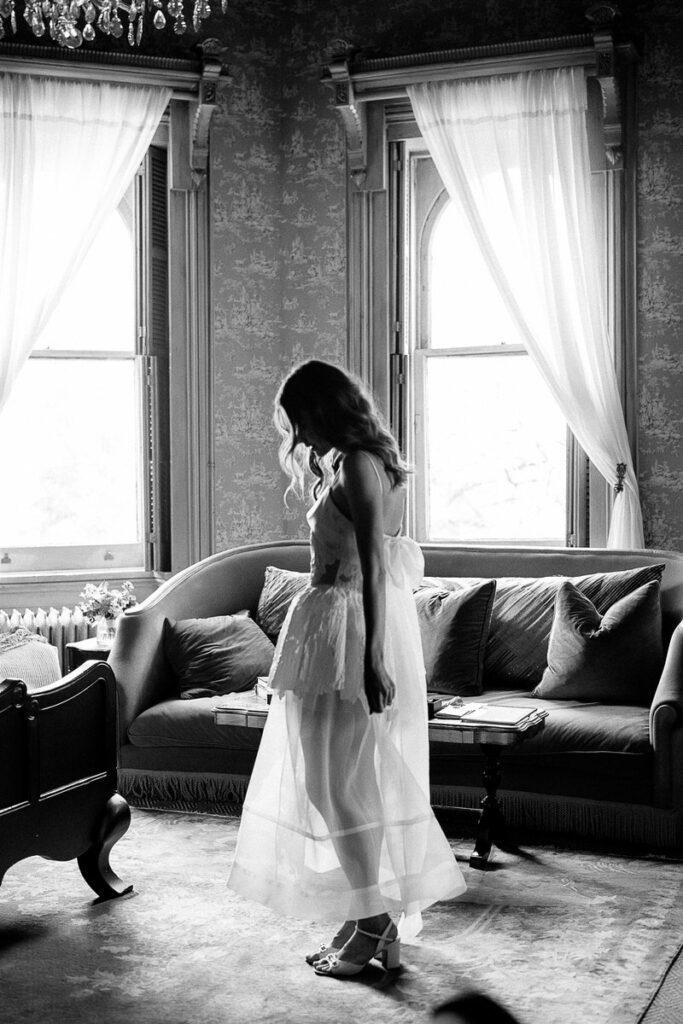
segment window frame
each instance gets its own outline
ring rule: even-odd
[[[168,300],[165,312],[168,323],[168,437],[166,498],[162,497],[153,480],[159,476],[161,461],[158,439],[151,428],[151,414],[159,412],[158,360],[148,354],[149,322],[142,321],[143,381],[148,456],[153,471],[147,474],[146,495],[152,527],[146,538],[147,555],[144,568],[134,572],[113,566],[106,574],[109,580],[132,578],[139,599],[154,591],[162,579],[213,553],[213,410],[211,380],[212,333],[210,283],[209,153],[211,117],[216,103],[218,79],[226,73],[223,48],[214,41],[206,41],[200,60],[182,60],[124,55],[91,51],[87,54],[48,51],[37,61],[34,47],[3,43],[0,47],[0,71],[80,80],[159,85],[171,88],[173,94],[159,132],[166,141],[168,181],[168,262]],[[75,603],[85,581],[102,578],[102,570],[81,570],[1,573],[0,578],[0,606]],[[158,533],[159,516],[167,517],[166,543]]]
[[[402,230],[398,227],[396,233],[400,264],[405,268],[397,297],[401,309],[400,318],[405,325],[407,357],[407,372],[410,382],[405,399],[407,412],[404,439],[408,462],[420,470],[428,465],[427,432],[428,411],[425,393],[428,361],[433,358],[478,356],[500,356],[506,359],[530,356],[522,344],[502,341],[498,344],[476,344],[451,348],[431,346],[430,304],[427,294],[429,278],[429,240],[442,211],[450,199],[423,141],[411,133],[410,139],[393,142],[395,164],[398,169],[396,184],[401,193],[400,207],[405,211]],[[408,515],[409,533],[421,542],[444,542],[443,538],[431,537],[428,528],[428,481],[426,472],[419,471],[412,477]],[[569,541],[572,527],[569,505],[572,461],[582,452],[568,429],[565,450],[565,544]],[[509,538],[503,542],[511,546],[547,546],[547,541]],[[498,545],[499,539],[480,540],[464,537],[454,542]],[[418,163],[424,160],[432,165],[425,180]]]
[[[348,261],[347,265],[348,365],[370,385],[403,450],[409,433],[409,335],[401,296],[405,287],[406,263],[400,244],[407,212],[399,184],[402,168],[398,143],[421,137],[405,90],[408,83],[477,77],[564,66],[584,67],[591,95],[599,100],[602,121],[593,124],[591,142],[594,174],[602,177],[606,213],[605,240],[606,292],[610,322],[615,338],[615,360],[634,467],[637,474],[636,419],[635,222],[635,48],[629,43],[615,44],[610,25],[597,25],[594,33],[501,46],[493,45],[454,51],[356,61],[349,50],[337,55],[324,71],[323,81],[334,88],[334,102],[345,131],[347,147],[347,217]],[[612,501],[612,490],[574,442],[568,469],[567,546],[602,547],[606,545]],[[409,504],[409,522],[414,522],[414,513]]]

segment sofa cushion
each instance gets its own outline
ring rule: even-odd
[[[480,694],[483,689],[483,672],[485,648],[489,631],[496,581],[490,580],[474,584],[445,588],[421,587],[415,593],[428,690],[457,694],[463,696]]]
[[[254,686],[258,675],[268,675],[274,652],[273,644],[254,621],[245,612],[231,615],[165,621],[164,644],[166,657],[177,683],[178,694],[185,699],[204,697],[244,690]]]
[[[540,684],[532,691],[532,696],[553,700],[565,698],[609,704],[640,704],[649,706],[660,676],[663,660],[659,582],[652,581],[616,602],[601,616],[591,601],[569,582],[564,582],[557,592],[554,617],[548,648],[548,663]]]
[[[194,700],[170,699],[162,701],[145,710],[131,724],[127,733],[131,743],[138,747],[165,748],[173,747],[202,748],[212,747],[251,750],[258,748],[262,730],[234,725],[217,726],[214,719],[213,708],[219,701],[219,697],[201,697]]]
[[[614,603],[652,580],[661,581],[664,563],[633,569],[571,577],[560,576],[538,577],[501,577],[496,579],[496,590],[484,664],[484,688],[517,688],[524,685],[529,691],[540,682],[547,663],[547,650],[553,620],[555,597],[560,586],[567,578],[591,600],[601,615]],[[448,587],[454,584],[481,582],[479,578],[429,578],[424,582]]]
[[[290,604],[294,597],[310,583],[310,573],[282,569],[271,565],[266,567],[263,587],[260,594],[255,619],[261,628],[272,641],[276,642],[280,632]]]
[[[652,765],[653,753],[649,737],[649,711],[641,706],[611,706],[568,700],[548,701],[530,696],[527,690],[486,691],[485,702],[519,705],[548,711],[543,730],[516,747],[503,749],[501,792],[503,800],[507,791],[513,791],[628,803],[650,804],[652,799]],[[447,743],[432,739],[430,743],[430,781],[433,786],[471,786],[482,788],[482,749],[474,744]]]

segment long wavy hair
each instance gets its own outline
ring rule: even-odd
[[[299,365],[284,379],[275,400],[274,421],[282,437],[279,453],[281,466],[290,479],[284,500],[291,494],[303,499],[305,471],[307,467],[314,476],[311,492],[315,499],[332,471],[336,468],[343,454],[356,450],[363,450],[375,455],[381,460],[394,487],[406,481],[408,471],[394,438],[384,423],[371,395],[359,379],[334,364],[311,359]],[[307,414],[318,433],[334,447],[330,458],[319,459],[311,447],[307,455],[300,435],[302,413]]]

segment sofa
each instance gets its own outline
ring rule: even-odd
[[[683,555],[663,550],[543,549],[424,544],[425,579],[415,598],[428,593],[427,607],[441,609],[457,590],[489,598],[488,618],[478,624],[479,678],[457,682],[463,701],[514,703],[547,711],[544,730],[505,755],[499,796],[508,822],[523,830],[633,844],[666,851],[683,849]],[[116,677],[119,707],[119,786],[131,803],[175,807],[209,807],[235,811],[244,795],[261,733],[238,725],[216,726],[212,711],[219,697],[180,698],[177,679],[168,662],[169,624],[247,613],[257,621],[268,566],[296,576],[308,570],[309,544],[291,541],[244,546],[216,554],[176,574],[122,617],[109,661]],[[580,616],[596,616],[598,625],[620,608],[616,631],[619,647],[610,646],[589,692],[581,692],[581,670],[566,693],[551,676],[560,603],[575,613],[578,600]],[[430,741],[431,799],[437,807],[478,808],[482,797],[482,756],[478,746]],[[450,678],[444,674],[443,651],[461,668],[458,649],[429,650],[430,618],[420,620],[428,666],[428,689],[448,692]],[[631,596],[614,591],[600,611],[596,588],[622,579],[635,580]],[[528,594],[542,596],[546,639],[536,640],[536,607],[529,613]],[[533,671],[514,675],[522,647],[537,663]],[[603,684],[613,662],[635,688],[620,690],[621,679]],[[641,654],[647,647],[650,677],[644,690],[640,687]],[[647,611],[647,635],[633,618],[635,602]],[[571,646],[580,634],[573,619],[562,640]],[[429,671],[436,672],[436,687],[430,683]]]

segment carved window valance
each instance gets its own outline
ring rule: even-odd
[[[619,167],[623,163],[622,88],[621,68],[636,61],[635,48],[629,43],[615,43],[613,25],[617,12],[614,4],[594,4],[586,14],[594,26],[593,31],[585,34],[372,59],[355,58],[353,48],[339,40],[328,49],[333,55],[323,72],[323,82],[334,88],[334,102],[343,124],[346,135],[349,171],[357,188],[368,188],[366,177],[368,161],[369,109],[373,104],[394,105],[406,98],[406,86],[419,82],[439,81],[515,73],[537,69],[569,66],[585,68],[587,77],[595,79],[601,89],[606,166]]]
[[[190,148],[190,169],[196,186],[202,181],[207,170],[209,129],[216,103],[218,81],[231,82],[224,61],[227,51],[218,40],[209,39],[200,44],[201,57],[197,60],[151,57],[128,53],[70,50],[57,52],[37,45],[0,44],[0,72],[76,80],[80,79],[124,84],[164,86],[173,90],[173,100],[189,102],[193,109],[193,125]]]

